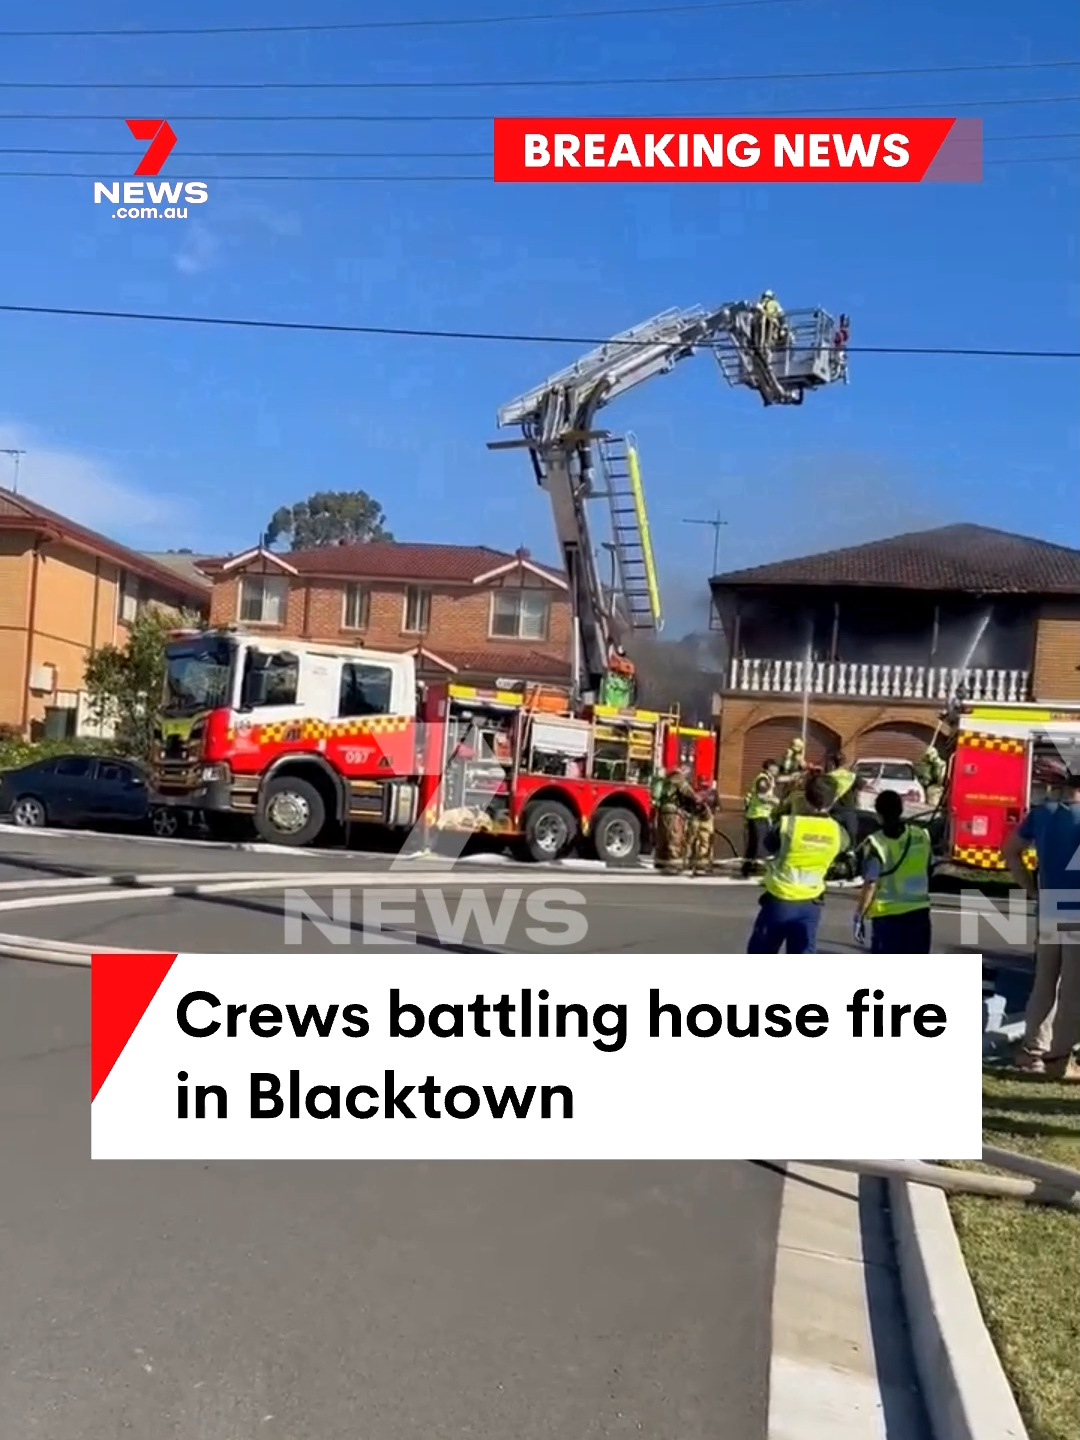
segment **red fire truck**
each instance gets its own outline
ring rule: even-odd
[[[651,781],[690,741],[699,780],[703,763],[715,779],[715,749],[688,732],[672,737],[675,717],[634,709],[632,667],[621,654],[625,632],[662,629],[660,599],[636,445],[595,427],[597,414],[607,403],[704,348],[714,355],[728,384],[755,392],[766,406],[802,404],[805,394],[847,380],[847,357],[833,321],[822,309],[787,313],[787,344],[767,348],[758,311],[751,302],[733,302],[714,309],[670,310],[614,338],[500,410],[498,425],[519,427],[523,438],[493,445],[527,450],[537,483],[548,494],[573,608],[572,687],[556,696],[513,682],[488,691],[452,686],[418,687],[412,656],[224,630],[178,635],[168,648],[165,693],[155,735],[154,784],[162,802],[202,811],[214,828],[243,816],[266,838],[290,845],[310,845],[331,822],[368,821],[398,830],[457,829],[520,840],[534,857],[547,859],[583,845],[610,863],[629,863],[648,841]],[[590,504],[606,502],[613,572],[604,583],[590,527]]]
[[[963,867],[999,872],[1005,869],[1002,848],[1007,837],[1028,808],[1060,784],[1065,771],[1080,772],[1080,705],[1041,706],[1018,704],[990,705],[962,704],[952,718],[951,750],[944,805],[945,823],[943,858]],[[1025,857],[1033,865],[1034,856]]]
[[[267,841],[294,846],[310,845],[335,824],[369,823],[401,832],[483,834],[521,844],[534,859],[554,859],[575,849],[613,864],[631,864],[649,843],[650,785],[662,764],[675,717],[641,710],[622,711],[597,705],[574,709],[568,692],[505,681],[506,688],[488,689],[444,684],[418,689],[414,660],[408,655],[282,639],[230,629],[178,632],[167,647],[165,697],[156,722],[153,764],[160,802],[199,810],[220,834],[246,821]]]

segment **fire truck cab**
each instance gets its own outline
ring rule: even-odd
[[[1006,869],[1002,851],[1006,839],[1028,808],[1052,793],[1068,772],[1080,771],[1080,705],[1033,706],[1027,705],[983,706],[973,704],[961,706],[953,720],[954,729],[945,802],[945,859],[968,868],[1000,872]],[[1032,866],[1035,858],[1029,854],[1025,860]]]

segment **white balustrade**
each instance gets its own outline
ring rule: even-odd
[[[730,662],[727,688],[733,692],[859,699],[900,700],[942,703],[959,694],[967,700],[988,703],[1024,702],[1031,698],[1029,671],[994,668],[961,669],[897,664],[874,664],[792,660],[743,659]]]

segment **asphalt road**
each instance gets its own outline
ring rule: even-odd
[[[775,1172],[750,1164],[474,1164],[210,1165],[89,1163],[88,971],[0,960],[0,1435],[65,1440],[242,1440],[278,1436],[294,1440],[552,1440],[645,1436],[661,1440],[765,1440],[771,1299],[781,1183]],[[0,917],[4,929],[142,947],[281,948],[280,897],[258,896],[256,909],[228,908],[195,898],[154,902],[128,894],[106,904],[57,904],[78,876],[191,872],[214,878],[227,869],[313,871],[312,861],[77,838],[50,841],[4,835],[0,904],[30,897],[41,904]]]
[[[753,1164],[93,1164],[89,1163],[88,971],[0,959],[0,1435],[68,1440],[262,1440],[555,1440],[645,1436],[652,1440],[765,1440],[772,1295],[781,1185],[776,1173]],[[288,856],[80,837],[25,837],[0,836],[0,931],[146,950],[260,951],[285,949],[282,891],[303,888],[330,914],[333,889],[356,903],[341,940],[353,948],[395,941],[415,950],[493,945],[551,952],[525,908],[528,898],[553,887],[576,894],[587,930],[570,951],[741,953],[756,899],[752,886],[633,877],[612,882],[585,871],[521,869],[402,873],[385,858]],[[217,884],[232,870],[263,878],[269,889],[177,896],[108,887],[120,877],[182,875]],[[508,892],[520,891],[503,936],[471,923],[462,941],[446,940],[447,913],[472,889],[496,916]],[[362,897],[418,890],[415,916],[371,925]],[[823,933],[830,949],[848,948],[852,897],[830,897]],[[937,948],[957,948],[960,920],[944,901]],[[336,941],[303,921],[302,946],[338,949]],[[329,868],[348,879],[318,883]]]

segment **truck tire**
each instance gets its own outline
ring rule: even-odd
[[[322,797],[314,785],[300,777],[284,776],[270,779],[262,789],[255,819],[256,828],[261,839],[267,842],[290,847],[303,847],[313,844],[325,828],[327,818],[326,807]]]
[[[578,822],[572,811],[562,803],[552,800],[541,800],[531,805],[526,812],[524,833],[527,850],[531,860],[538,862],[551,862],[558,859],[569,850],[578,833]]]
[[[609,866],[622,867],[635,865],[640,855],[642,846],[642,827],[638,816],[628,808],[614,806],[601,811],[592,832],[593,847],[598,858]]]

